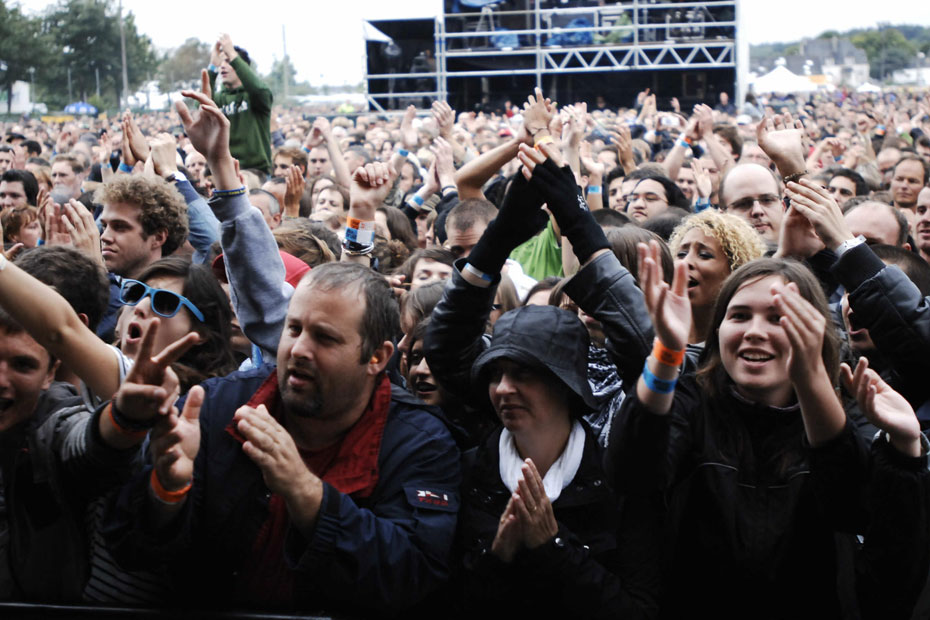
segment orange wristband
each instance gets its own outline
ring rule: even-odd
[[[652,353],[653,357],[660,363],[667,366],[678,367],[683,363],[685,354],[685,349],[676,351],[668,348],[657,338],[654,339],[654,347]]]
[[[554,143],[554,140],[551,135],[546,135],[534,141],[534,148],[539,149],[540,145],[550,143]]]
[[[148,434],[148,430],[134,430],[125,428],[118,423],[115,418],[112,411],[112,401],[106,405],[104,413],[109,419],[113,427],[119,434],[128,438],[139,439],[143,438]]]
[[[176,504],[181,502],[192,487],[192,481],[188,483],[185,487],[176,491],[167,491],[162,485],[159,480],[154,468],[150,478],[150,484],[153,492],[158,499],[167,504]]]

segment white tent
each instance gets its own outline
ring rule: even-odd
[[[856,89],[856,92],[865,93],[881,93],[882,91],[881,87],[870,83],[869,82],[865,82]]]
[[[774,70],[762,76],[755,78],[751,83],[751,88],[756,94],[771,93],[790,93],[811,92],[817,90],[817,85],[808,79],[793,73],[783,66],[777,66]]]

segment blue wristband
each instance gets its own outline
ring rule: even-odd
[[[246,193],[246,189],[244,186],[236,189],[218,190],[213,190],[212,195],[214,197],[230,197],[239,195],[243,195]]]
[[[493,277],[481,271],[474,267],[470,263],[466,263],[464,270],[478,277],[482,280],[490,283],[493,282]]]
[[[124,162],[120,162],[118,169],[120,172],[131,173],[133,172],[133,167],[129,166]]]
[[[694,212],[699,213],[704,210],[711,206],[710,200],[707,198],[698,198],[694,205]]]
[[[602,186],[600,185],[592,185],[587,188],[587,193],[590,194],[602,194]]]
[[[398,153],[402,156],[405,157],[409,156],[410,152],[402,148],[400,149],[398,149]]]
[[[650,371],[647,360],[642,371],[642,377],[647,388],[651,391],[660,394],[668,394],[673,392],[677,383],[677,378],[670,380],[659,379]]]
[[[417,206],[421,206],[424,204],[424,200],[421,196],[417,195],[412,196],[412,200]]]
[[[210,63],[207,68],[209,72],[214,73],[218,73],[218,69],[214,64]]]
[[[691,148],[691,145],[682,139],[678,139],[675,144],[682,147],[682,148],[689,149]]]

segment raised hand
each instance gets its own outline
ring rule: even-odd
[[[233,43],[229,34],[225,33],[220,33],[217,44],[230,62],[238,56]]]
[[[455,173],[453,150],[451,143],[442,137],[437,137],[430,148],[434,155],[434,160],[440,188],[450,185],[455,185],[454,177]]]
[[[199,111],[194,116],[183,101],[176,102],[175,106],[185,131],[196,151],[202,153],[209,162],[232,157],[229,153],[229,121],[222,112],[206,94],[194,91],[182,91],[182,95],[196,100],[200,105]]]
[[[757,124],[757,138],[759,146],[776,165],[780,174],[786,176],[805,171],[805,159],[803,149],[803,126],[800,121],[794,121],[789,113],[765,119]]]
[[[644,294],[645,302],[658,338],[665,347],[674,351],[684,350],[687,344],[692,322],[690,300],[687,293],[687,266],[682,262],[676,264],[671,287],[663,281],[661,269],[660,248],[657,241],[651,241],[649,245],[638,243],[639,265],[639,284]]]
[[[439,135],[447,140],[451,140],[455,117],[455,112],[447,102],[437,100],[432,103],[431,111],[439,129]]]
[[[409,105],[404,114],[400,128],[402,140],[405,150],[413,152],[418,148],[418,136],[416,128],[413,125],[413,121],[416,116],[416,106]]]
[[[529,95],[525,104],[523,114],[524,119],[523,124],[531,138],[536,133],[544,129],[548,129],[557,105],[544,97],[540,88],[536,88],[533,95]]]
[[[177,491],[186,487],[192,481],[194,470],[194,461],[199,451],[200,441],[200,430],[199,417],[204,398],[204,389],[200,386],[194,386],[189,391],[182,411],[179,416],[176,408],[172,408],[170,412],[155,425],[149,435],[152,457],[156,474],[162,487],[169,491]]]
[[[811,221],[807,218],[793,204],[785,214],[779,233],[778,246],[775,257],[779,258],[788,257],[800,259],[806,259],[824,249],[825,245],[818,235]]]
[[[317,117],[314,122],[308,134],[304,144],[306,148],[311,149],[328,142],[331,137],[331,127],[329,121],[323,117]]]
[[[192,347],[200,341],[200,336],[195,332],[191,332],[166,347],[157,355],[153,355],[154,342],[161,322],[155,318],[144,331],[141,344],[133,366],[114,397],[115,406],[128,418],[140,422],[149,421],[159,415],[168,415],[180,391],[178,378],[169,365],[180,359]]]
[[[552,505],[545,492],[543,482],[532,460],[527,458],[522,468],[523,478],[518,481],[518,489],[513,500],[516,513],[520,521],[523,544],[529,549],[535,549],[553,538],[558,532],[558,524],[554,516]]]
[[[76,200],[72,199],[61,208],[60,222],[67,231],[71,243],[75,248],[91,258],[100,265],[106,267],[101,252],[100,233],[92,214],[85,206]]]
[[[828,191],[809,179],[800,179],[798,183],[788,182],[785,194],[791,199],[791,208],[807,219],[813,227],[817,235],[828,248],[835,249],[844,242],[854,237],[836,201]]]
[[[141,131],[135,121],[131,113],[127,110],[123,115],[122,128],[124,139],[124,146],[127,142],[135,161],[144,161],[148,158],[149,152],[149,147]],[[127,165],[134,165],[126,161]]]
[[[826,318],[809,302],[801,296],[795,283],[773,283],[771,290],[774,306],[781,316],[779,321],[787,336],[791,348],[786,361],[786,369],[793,385],[797,387],[810,385],[817,375],[825,372],[822,356],[823,341],[826,328]]]
[[[358,167],[353,174],[350,189],[350,208],[354,209],[356,219],[369,220],[374,220],[374,210],[381,204],[388,193],[397,175],[396,170],[388,163],[375,162]]]
[[[609,131],[612,141],[616,147],[618,155],[618,159],[625,172],[628,174],[635,168],[635,161],[633,153],[631,132],[629,126],[625,123],[620,123]]]
[[[153,162],[155,174],[164,177],[177,171],[177,144],[175,139],[171,134],[165,133],[161,133],[152,140],[151,147],[151,158]]]
[[[902,453],[914,457],[920,457],[922,452],[920,435],[921,431],[919,422],[912,408],[906,399],[894,390],[873,370],[868,367],[868,360],[861,356],[854,372],[844,362],[841,366],[841,377],[847,389],[857,400],[861,410],[870,422],[888,434],[891,444]]]
[[[284,175],[286,182],[285,199],[284,203],[285,214],[291,217],[297,217],[299,214],[299,203],[306,186],[306,181],[298,166],[292,165],[287,170]]]
[[[699,104],[694,106],[693,111],[694,117],[697,121],[697,133],[706,139],[706,138],[710,137],[713,132],[714,123],[713,118],[713,110],[707,104]]]
[[[695,180],[695,184],[698,196],[702,198],[709,198],[712,192],[712,182],[709,174],[705,169],[699,158],[693,158],[691,162],[691,167]]]

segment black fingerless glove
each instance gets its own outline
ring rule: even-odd
[[[499,273],[512,250],[539,233],[546,225],[548,217],[541,207],[543,200],[519,172],[513,179],[496,218],[488,225],[487,229],[472,250],[468,257],[468,263],[489,276]]]
[[[583,265],[597,250],[611,247],[603,231],[591,215],[581,189],[577,184],[569,166],[557,167],[550,158],[535,167],[530,184],[531,188],[535,188],[541,196],[554,216],[562,234],[572,243],[573,251]]]

